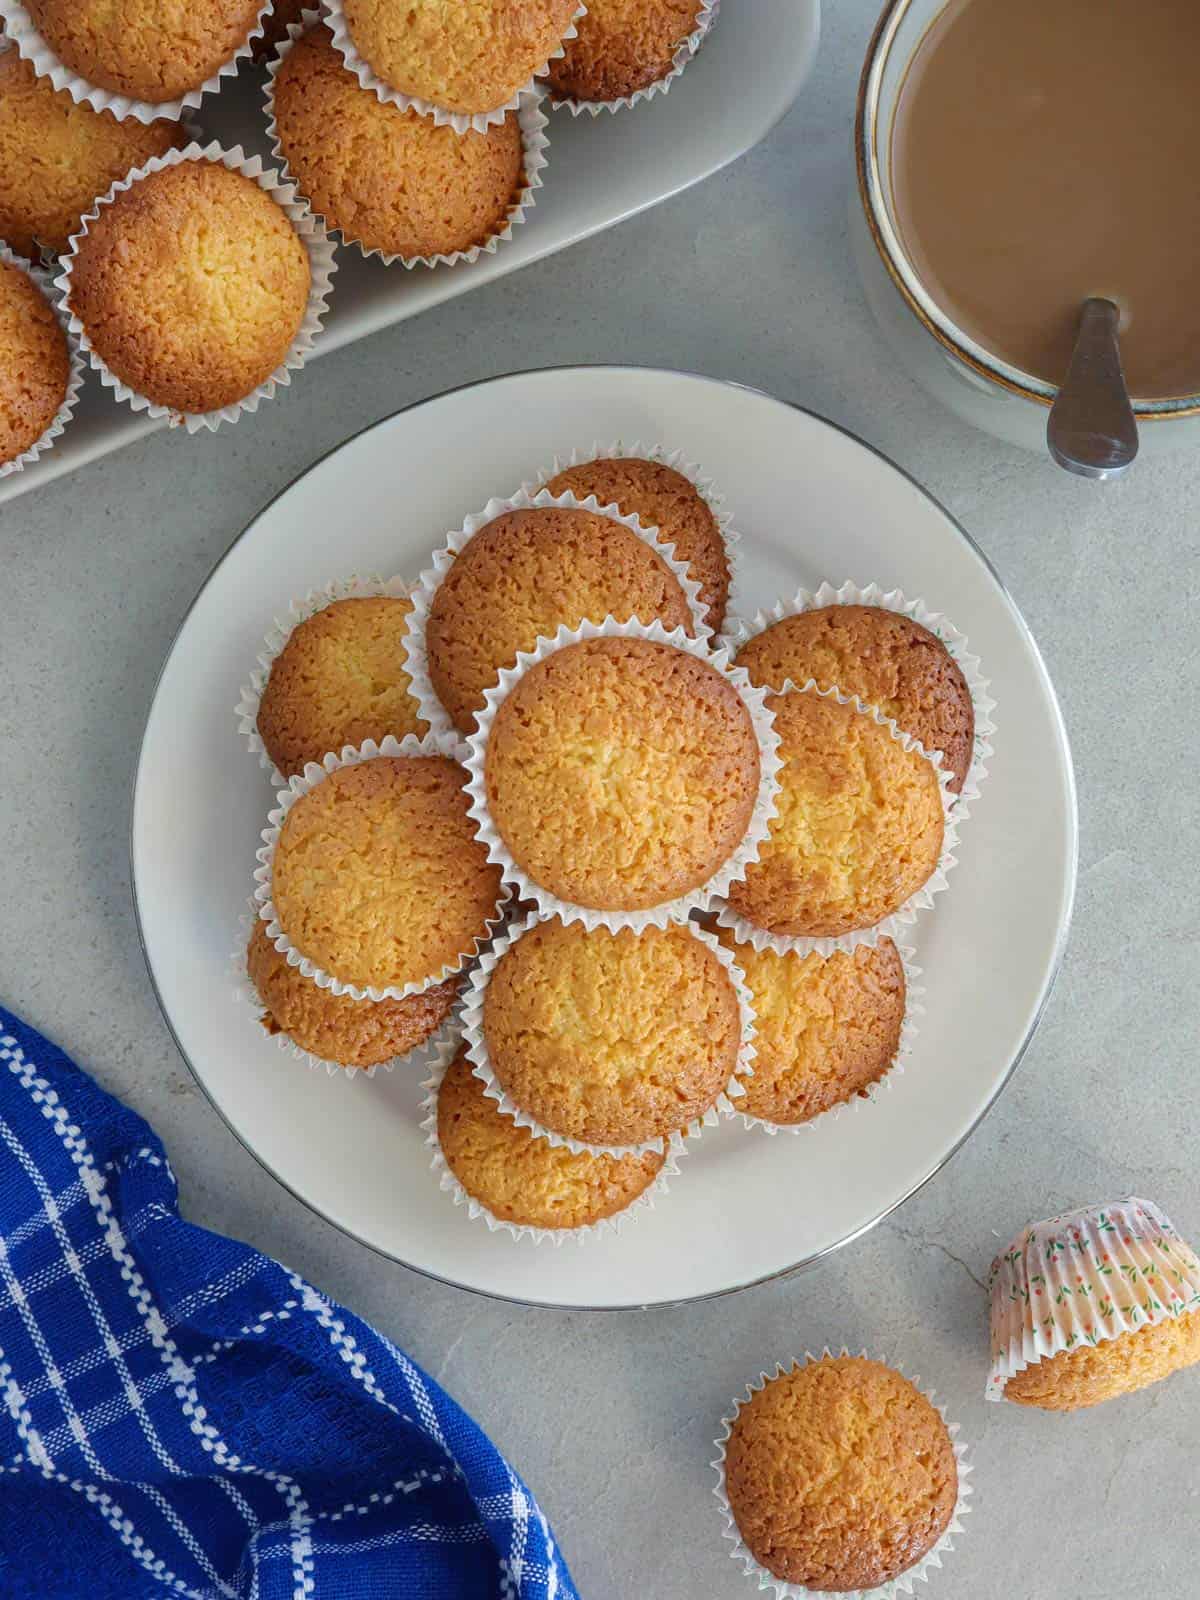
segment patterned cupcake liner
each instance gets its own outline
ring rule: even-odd
[[[991,1365],[985,1392],[987,1400],[1002,1401],[1007,1381],[1031,1365],[1083,1346],[1093,1346],[1129,1332],[1200,1310],[1200,1258],[1180,1237],[1167,1216],[1151,1201],[1130,1197],[1110,1205],[1092,1205],[1028,1226],[993,1263],[989,1273],[991,1344]]]
[[[543,174],[549,160],[548,120],[541,107],[541,93],[521,95],[517,111],[524,152],[524,182],[515,202],[508,208],[504,223],[481,244],[462,250],[409,257],[364,245],[359,239],[349,237],[313,206],[313,213],[337,240],[368,258],[378,258],[385,266],[399,262],[407,269],[474,262],[484,254],[495,254],[501,245],[512,240],[514,228],[522,224],[536,203],[536,193],[544,184]],[[303,11],[300,21],[289,25],[287,38],[281,43],[268,67],[264,93],[268,138],[271,142],[271,154],[286,179],[303,195],[303,186],[298,177],[290,171],[281,144],[274,103],[276,77],[296,39],[322,19],[320,8]]]
[[[863,944],[874,946],[885,936],[898,944],[922,911],[932,908],[935,896],[948,888],[947,875],[957,863],[958,827],[968,813],[949,791],[950,772],[942,766],[938,753],[928,753],[920,742],[899,728],[895,721],[855,696],[847,695],[835,687],[820,689],[812,678],[801,686],[788,679],[780,687],[763,690],[766,695],[811,694],[849,706],[888,730],[891,737],[905,749],[930,762],[936,772],[943,813],[944,831],[941,850],[935,868],[924,884],[892,913],[869,927],[836,936],[790,936],[771,933],[744,917],[737,918],[745,940],[761,951],[769,949],[782,953],[830,955],[836,951],[851,952]],[[734,926],[727,918],[736,916],[731,906],[723,903],[718,910],[718,922],[727,927]]]
[[[729,1082],[702,1115],[664,1136],[634,1144],[614,1145],[589,1142],[557,1133],[534,1119],[507,1094],[496,1076],[491,1063],[483,1027],[483,1006],[491,976],[502,957],[533,927],[549,920],[535,911],[513,925],[486,950],[472,971],[463,999],[462,1016],[463,1030],[474,1072],[501,1113],[534,1135],[573,1153],[620,1156],[638,1155],[664,1149],[682,1151],[685,1140],[698,1138],[705,1129],[736,1113],[736,1102],[745,1092],[742,1080],[753,1075],[755,1025],[750,993],[735,957],[709,933],[694,923],[687,923],[689,933],[712,951],[728,974],[737,994],[741,1027],[737,1059]]]
[[[836,589],[825,581],[816,591],[798,590],[790,600],[780,601],[768,610],[759,609],[750,623],[731,617],[725,631],[735,655],[751,638],[787,617],[835,606],[858,606],[882,609],[904,616],[931,632],[945,647],[964,676],[973,704],[975,718],[974,745],[971,762],[961,791],[954,804],[961,812],[978,798],[980,787],[988,772],[987,762],[995,754],[992,743],[996,730],[993,714],[996,704],[990,693],[990,681],[983,673],[980,658],[969,651],[967,638],[944,613],[929,610],[921,599],[908,599],[900,588],[886,591],[874,583],[862,588],[848,581]]]
[[[286,619],[276,618],[264,638],[263,647],[256,658],[258,666],[241,689],[234,713],[238,720],[238,732],[244,736],[250,753],[257,756],[260,766],[269,773],[276,789],[286,787],[288,780],[272,763],[257,728],[259,708],[273,666],[296,628],[335,602],[345,599],[379,597],[408,598],[413,587],[403,579],[353,575],[345,580],[332,580],[321,588],[310,591],[304,598],[291,601]]]
[[[159,103],[143,101],[93,85],[62,63],[49,43],[40,33],[22,0],[0,0],[0,22],[24,58],[30,61],[39,76],[49,78],[56,90],[65,90],[76,103],[87,103],[97,111],[109,110],[118,120],[134,119],[146,124],[162,119],[179,121],[185,110],[197,108],[205,95],[219,92],[222,79],[236,75],[242,62],[251,59],[255,42],[263,37],[265,18],[271,7],[271,0],[265,0],[259,8],[255,25],[241,46],[204,82],[177,99]]]
[[[106,388],[136,411],[186,427],[189,435],[205,429],[213,431],[223,422],[235,423],[244,412],[255,413],[263,400],[272,398],[278,387],[290,385],[292,373],[304,366],[321,330],[328,305],[335,266],[334,243],[291,186],[273,169],[264,167],[260,157],[247,158],[240,145],[226,151],[215,140],[204,147],[195,142],[136,167],[109,189],[83,218],[81,231],[73,236],[57,281],[69,313],[71,330]],[[192,161],[214,161],[249,178],[274,199],[293,224],[310,260],[311,282],[306,312],[290,349],[280,366],[262,383],[236,403],[204,413],[182,413],[137,392],[118,378],[93,348],[82,322],[70,307],[71,278],[80,243],[100,214],[101,207],[112,204],[117,195],[158,170]]]
[[[423,1085],[425,1093],[421,1108],[425,1143],[432,1153],[431,1166],[439,1181],[439,1189],[450,1194],[455,1205],[465,1207],[471,1219],[483,1221],[491,1232],[505,1232],[518,1241],[526,1237],[536,1245],[548,1242],[558,1247],[570,1240],[580,1244],[585,1240],[619,1234],[626,1222],[654,1208],[657,1201],[668,1193],[671,1180],[679,1176],[679,1150],[667,1150],[662,1168],[649,1186],[620,1212],[594,1223],[567,1229],[548,1229],[526,1224],[516,1224],[497,1217],[465,1189],[450,1167],[441,1148],[437,1127],[437,1109],[438,1093],[445,1074],[457,1054],[461,1040],[456,1032],[438,1040],[433,1068]]]
[[[276,794],[277,806],[269,814],[268,827],[261,832],[264,843],[257,852],[254,899],[276,949],[306,977],[337,995],[348,995],[357,1000],[405,999],[460,973],[481,953],[505,918],[505,900],[503,895],[483,931],[458,958],[423,979],[402,985],[377,986],[348,983],[333,976],[301,953],[281,927],[272,896],[273,864],[282,828],[293,805],[338,770],[386,757],[444,756],[462,763],[466,751],[462,741],[452,734],[430,734],[420,738],[410,734],[400,741],[389,735],[379,743],[369,739],[357,747],[347,746],[339,753],[328,753],[321,764],[311,763]]]
[[[733,526],[723,498],[699,466],[687,460],[681,450],[669,451],[661,444],[645,445],[639,440],[627,445],[620,439],[608,444],[594,441],[590,449],[577,449],[566,459],[556,457],[550,468],[522,486],[522,492],[532,496],[560,472],[598,460],[647,460],[674,470],[691,482],[708,507],[715,521],[724,547],[729,577],[726,619],[739,577],[741,560],[741,536]],[[724,621],[721,630],[709,630],[717,638],[723,638],[728,623]],[[655,533],[660,542],[665,542],[665,535],[659,529],[646,529]],[[602,509],[622,515],[614,502]]]
[[[518,110],[523,96],[541,97],[543,92],[538,82],[549,68],[549,62],[562,56],[567,42],[577,36],[576,22],[586,13],[586,5],[580,5],[559,46],[535,72],[502,104],[486,111],[472,114],[455,112],[419,97],[408,95],[392,87],[377,75],[355,47],[345,15],[343,0],[325,0],[325,18],[333,35],[334,45],[363,88],[372,91],[383,102],[404,109],[412,109],[441,125],[448,125],[460,134],[471,130],[482,132],[501,123],[508,112]]]
[[[19,255],[0,242],[0,263],[16,267],[27,275],[48,301],[67,341],[69,364],[68,381],[63,400],[47,428],[27,449],[11,459],[0,463],[0,479],[23,471],[51,449],[72,418],[83,382],[85,369],[79,342],[72,329],[61,291],[57,290],[48,271]]]
[[[721,1430],[715,1442],[717,1454],[711,1464],[719,1479],[713,1490],[725,1522],[723,1537],[731,1542],[731,1556],[757,1584],[758,1590],[771,1590],[778,1600],[828,1600],[829,1591],[813,1589],[778,1578],[757,1562],[743,1541],[727,1496],[725,1466],[727,1444],[740,1409],[772,1380],[827,1358],[851,1356],[852,1352],[844,1345],[837,1351],[827,1345],[817,1357],[807,1350],[802,1360],[793,1361],[786,1367],[778,1363],[774,1374],[761,1373],[758,1382],[748,1384],[743,1396],[734,1400],[730,1413],[721,1418]],[[945,1532],[924,1556],[896,1578],[868,1590],[839,1591],[839,1600],[893,1600],[897,1594],[913,1595],[916,1582],[927,1582],[931,1571],[942,1566],[942,1557],[954,1551],[954,1538],[964,1532],[963,1518],[974,1509],[969,1503],[974,1487],[967,1481],[973,1469],[966,1443],[958,1439],[959,1425],[949,1421],[945,1405],[935,1404],[936,1390],[924,1388],[918,1376],[907,1379],[935,1406],[951,1437],[956,1462],[958,1486],[955,1507]],[[863,1358],[876,1360],[907,1377],[901,1364],[862,1350],[855,1353]]]
[[[699,584],[690,577],[686,564],[676,557],[673,545],[666,542],[656,528],[646,528],[637,517],[620,513],[615,506],[602,507],[595,495],[581,499],[573,494],[552,495],[543,489],[532,493],[523,487],[509,499],[491,498],[481,511],[467,517],[461,527],[447,535],[445,544],[433,555],[431,566],[421,573],[413,593],[413,605],[405,643],[413,693],[424,717],[434,729],[452,726],[430,680],[426,635],[429,614],[437,592],[456,559],[479,531],[501,516],[519,510],[555,508],[587,511],[621,524],[650,546],[670,569],[684,593],[697,637],[707,641],[711,636],[705,620]]]
[[[695,26],[688,36],[676,49],[670,70],[661,78],[634,93],[609,100],[597,101],[581,100],[572,96],[551,97],[553,106],[566,108],[576,117],[586,114],[596,117],[606,111],[613,114],[667,93],[700,49],[718,14],[721,0],[702,0]]]
[[[704,640],[690,637],[680,627],[669,631],[660,624],[618,623],[611,616],[600,623],[586,621],[577,629],[560,628],[552,638],[540,637],[533,651],[519,653],[514,667],[500,670],[498,683],[487,691],[485,709],[478,714],[476,731],[468,738],[468,791],[472,798],[470,813],[478,825],[478,835],[520,899],[532,901],[544,915],[582,923],[586,928],[639,929],[688,920],[692,912],[708,910],[756,860],[775,814],[781,764],[773,717],[765,702],[770,691],[754,688],[744,671],[733,666],[727,650],[711,648]],[[599,638],[633,638],[649,640],[684,651],[711,666],[734,687],[750,715],[760,754],[759,788],[749,826],[739,845],[703,885],[647,911],[602,910],[567,901],[538,885],[515,861],[492,819],[486,797],[485,763],[488,739],[498,709],[529,669],[563,648]]]

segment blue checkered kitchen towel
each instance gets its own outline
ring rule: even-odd
[[[11,1600],[396,1600],[578,1600],[538,1504],[476,1424],[395,1346],[270,1258],[180,1219],[175,1182],[161,1145],[141,1119],[109,1096],[53,1046],[0,1007],[0,1598]]]

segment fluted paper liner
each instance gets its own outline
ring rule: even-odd
[[[985,1391],[987,1400],[1001,1401],[1009,1379],[1040,1361],[1200,1310],[1200,1260],[1157,1205],[1131,1196],[1110,1205],[1090,1205],[1026,1227],[994,1261],[990,1270],[991,1367]]]
[[[835,699],[840,705],[848,705],[887,729],[891,737],[907,751],[915,752],[933,765],[938,780],[944,823],[942,847],[933,872],[923,885],[893,912],[872,926],[836,936],[790,936],[772,933],[743,917],[737,919],[744,937],[757,950],[774,949],[777,953],[820,954],[826,956],[840,950],[848,953],[864,944],[873,946],[886,936],[898,944],[921,912],[932,907],[936,895],[948,888],[947,874],[957,863],[958,825],[966,814],[948,788],[952,774],[941,764],[939,752],[927,752],[921,742],[901,730],[892,718],[835,687],[820,689],[812,678],[801,686],[788,679],[778,688],[765,688],[762,692],[768,696],[797,693]],[[725,926],[733,926],[726,918],[734,915],[731,907],[723,904],[718,911],[718,922]]]
[[[292,373],[304,366],[322,327],[328,304],[335,265],[333,242],[292,186],[257,156],[247,158],[241,146],[226,150],[215,140],[204,147],[195,141],[133,169],[100,197],[82,219],[82,230],[73,236],[56,284],[61,289],[70,317],[69,326],[103,385],[135,410],[185,427],[189,434],[218,428],[222,422],[236,422],[243,413],[256,411],[263,400],[272,398],[279,386],[290,385]],[[249,178],[274,199],[291,221],[309,257],[311,279],[307,308],[292,345],[280,366],[262,383],[237,402],[207,413],[182,413],[137,392],[117,377],[93,348],[82,323],[70,307],[71,277],[80,242],[105,206],[112,204],[117,195],[156,171],[188,161],[214,161]]]
[[[417,256],[389,253],[350,237],[312,206],[314,216],[340,241],[369,258],[377,258],[387,266],[399,262],[406,268],[472,263],[484,254],[495,254],[501,245],[512,240],[514,228],[523,223],[536,202],[536,192],[544,185],[543,173],[548,163],[549,121],[541,108],[542,93],[522,94],[517,109],[524,154],[524,180],[515,201],[510,205],[503,223],[485,241],[468,249]],[[271,153],[286,180],[295,184],[299,193],[304,193],[300,178],[290,171],[282,148],[274,109],[275,79],[295,40],[323,19],[320,9],[303,11],[300,21],[289,25],[287,38],[281,42],[272,61],[268,65],[264,96]]]
[[[272,897],[273,864],[282,828],[293,805],[337,770],[385,757],[446,757],[461,763],[465,752],[463,742],[454,735],[430,734],[420,737],[409,735],[400,741],[389,735],[380,742],[369,740],[357,747],[347,746],[339,753],[328,753],[321,764],[311,763],[276,795],[277,806],[269,813],[268,826],[262,831],[263,844],[257,852],[254,899],[276,949],[307,978],[338,995],[346,994],[357,1000],[403,999],[445,981],[462,971],[489,941],[504,918],[505,899],[503,892],[483,931],[457,959],[422,979],[402,985],[374,986],[349,983],[334,977],[301,953],[282,929]]]
[[[800,589],[788,600],[781,600],[767,610],[759,609],[750,623],[731,616],[725,631],[735,654],[752,638],[786,617],[836,606],[858,606],[881,609],[902,615],[931,632],[945,647],[963,674],[973,703],[975,720],[973,756],[960,793],[954,800],[960,818],[967,814],[967,809],[977,798],[994,752],[992,741],[997,729],[992,715],[996,707],[979,657],[970,651],[967,638],[944,613],[931,610],[920,598],[910,599],[898,588],[886,591],[874,583],[862,588],[848,581],[836,589],[826,581],[815,591]]]
[[[631,94],[607,100],[590,101],[568,96],[552,96],[552,104],[566,108],[575,116],[587,113],[594,117],[605,111],[615,114],[618,110],[631,108],[656,96],[665,95],[699,50],[719,11],[721,0],[703,0],[694,28],[675,50],[670,70],[659,79]]]
[[[644,526],[636,516],[622,514],[615,506],[602,507],[595,495],[580,499],[572,493],[552,495],[548,491],[521,489],[509,499],[491,498],[481,511],[467,517],[460,528],[448,534],[442,547],[434,553],[431,566],[421,573],[413,593],[413,606],[405,642],[413,693],[424,717],[434,729],[451,727],[450,719],[435,692],[429,675],[426,630],[430,609],[442,581],[476,533],[501,516],[520,510],[556,508],[586,511],[619,523],[634,533],[665,562],[683,591],[697,636],[705,640],[710,638],[698,582],[691,578],[686,564],[676,557],[673,545],[666,542],[656,528]]]
[[[750,993],[735,957],[708,932],[694,923],[686,923],[689,933],[712,951],[728,974],[737,995],[740,1021],[740,1043],[733,1072],[725,1087],[704,1114],[664,1136],[631,1145],[607,1145],[579,1140],[550,1130],[522,1109],[503,1089],[492,1068],[483,1027],[483,1009],[487,986],[499,961],[531,928],[549,920],[535,911],[513,925],[486,950],[473,970],[463,998],[462,1015],[463,1030],[475,1076],[483,1082],[486,1094],[496,1102],[499,1111],[536,1136],[574,1153],[620,1156],[643,1154],[665,1148],[678,1152],[686,1139],[697,1139],[703,1130],[737,1111],[736,1101],[746,1092],[741,1080],[753,1074],[755,1028]]]
[[[661,1169],[645,1190],[620,1212],[594,1223],[568,1229],[547,1229],[525,1224],[512,1223],[497,1217],[465,1189],[451,1169],[441,1149],[437,1129],[437,1100],[441,1083],[463,1041],[456,1033],[437,1040],[433,1070],[423,1085],[425,1095],[422,1104],[422,1129],[427,1147],[432,1151],[431,1165],[442,1190],[450,1194],[456,1206],[464,1206],[472,1220],[482,1220],[491,1232],[506,1232],[516,1239],[528,1237],[536,1244],[548,1242],[559,1246],[569,1240],[580,1242],[590,1238],[618,1234],[627,1220],[644,1211],[652,1210],[657,1200],[668,1193],[670,1181],[679,1175],[678,1158],[682,1151],[668,1149]]]
[[[451,126],[459,134],[472,130],[482,132],[502,122],[507,112],[519,109],[522,96],[540,97],[543,92],[538,81],[548,69],[550,60],[563,56],[567,41],[577,36],[576,22],[587,10],[581,3],[557,48],[504,103],[486,111],[471,114],[451,111],[422,98],[406,94],[394,88],[377,75],[355,46],[345,17],[343,0],[325,0],[325,19],[332,32],[335,46],[364,89],[374,92],[381,101],[401,109],[412,109],[441,125]]]
[[[893,1600],[897,1594],[913,1595],[916,1582],[927,1582],[931,1571],[942,1566],[942,1557],[954,1551],[954,1538],[964,1532],[963,1519],[974,1508],[968,1503],[974,1487],[967,1481],[973,1469],[966,1443],[958,1439],[959,1425],[948,1420],[945,1406],[936,1404],[936,1391],[923,1386],[918,1376],[908,1377],[901,1364],[862,1350],[853,1353],[845,1345],[836,1351],[827,1345],[818,1357],[806,1351],[802,1360],[777,1365],[774,1375],[762,1372],[757,1382],[748,1384],[742,1397],[734,1401],[731,1412],[721,1418],[721,1431],[715,1442],[717,1454],[711,1464],[719,1479],[713,1490],[726,1525],[722,1536],[731,1542],[730,1554],[757,1583],[758,1590],[772,1590],[777,1600],[828,1600],[829,1590],[816,1590],[780,1579],[758,1563],[742,1539],[726,1493],[725,1470],[726,1446],[741,1407],[774,1379],[823,1359],[855,1355],[884,1364],[905,1377],[935,1406],[951,1437],[956,1463],[958,1488],[955,1506],[948,1527],[931,1550],[899,1576],[869,1590],[838,1591],[840,1600]]]
[[[27,449],[11,459],[0,463],[0,479],[21,472],[50,450],[73,416],[83,381],[85,368],[78,341],[72,331],[62,295],[53,284],[49,272],[16,253],[0,242],[0,262],[25,272],[50,305],[67,341],[69,362],[68,380],[63,400],[47,428]]]
[[[56,90],[65,90],[76,103],[87,103],[97,111],[109,110],[118,120],[135,119],[144,123],[160,120],[180,120],[185,110],[197,108],[206,94],[219,92],[222,79],[236,75],[242,61],[251,59],[255,42],[264,36],[264,18],[271,7],[271,0],[264,0],[258,11],[256,23],[241,46],[206,80],[177,99],[166,102],[148,102],[107,90],[92,84],[66,66],[37,28],[22,0],[0,0],[0,21],[24,58],[29,60],[40,77],[48,78]]]
[[[772,691],[754,688],[743,670],[733,667],[727,650],[710,648],[703,640],[690,637],[680,628],[668,631],[661,624],[619,623],[610,617],[599,623],[585,622],[577,629],[560,628],[553,638],[541,638],[532,652],[519,653],[515,667],[501,670],[498,683],[487,691],[485,709],[478,714],[476,731],[468,738],[471,811],[492,861],[501,865],[505,879],[523,900],[532,900],[545,915],[580,922],[587,928],[606,927],[612,933],[623,927],[639,929],[687,920],[693,910],[705,910],[745,874],[747,866],[756,859],[776,812],[780,759],[778,753],[779,738],[766,699]],[[487,742],[498,709],[521,678],[533,666],[559,650],[589,640],[612,637],[645,639],[685,651],[710,665],[734,687],[750,715],[759,748],[760,766],[759,788],[750,823],[741,842],[703,885],[656,907],[642,911],[602,910],[566,901],[535,883],[517,864],[494,824],[487,804],[485,770]]]
[[[379,597],[406,598],[410,596],[412,586],[401,578],[385,579],[375,576],[361,577],[354,575],[344,580],[334,580],[290,603],[287,618],[276,618],[264,638],[263,647],[256,658],[258,665],[241,689],[234,713],[238,720],[238,731],[245,737],[250,753],[257,756],[261,767],[268,771],[277,789],[286,787],[287,780],[272,763],[258,731],[257,722],[260,705],[274,663],[283,650],[295,629],[332,604],[343,599]]]

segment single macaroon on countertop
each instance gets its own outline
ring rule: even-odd
[[[563,56],[552,61],[545,77],[555,97],[604,103],[629,96],[665,78],[672,70],[676,53],[697,27],[705,8],[701,0],[587,0],[587,14],[577,22],[577,36],[568,42]]]
[[[34,446],[51,426],[66,397],[71,373],[69,344],[49,300],[26,270],[12,263],[0,259],[0,467],[16,459]]]

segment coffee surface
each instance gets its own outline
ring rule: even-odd
[[[951,0],[918,46],[899,97],[891,135],[893,210],[905,248],[929,293],[965,332],[1002,359],[1053,384],[1063,381],[1083,299],[1104,294],[1122,307],[1122,353],[1129,389],[1138,398],[1176,398],[1200,393],[1200,0]]]

